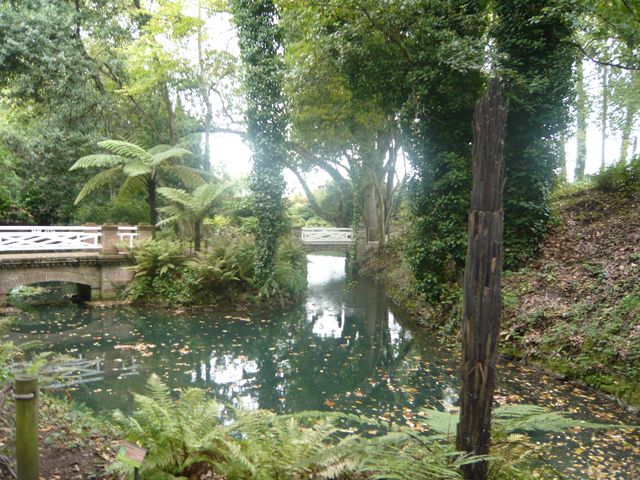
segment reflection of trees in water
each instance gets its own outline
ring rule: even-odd
[[[393,377],[406,375],[409,382],[416,372],[406,370],[407,358],[416,353],[408,329],[395,321],[389,311],[385,297],[374,285],[362,284],[346,294],[341,290],[319,292],[324,296],[317,306],[299,306],[286,311],[253,315],[253,320],[209,317],[198,313],[175,315],[169,312],[134,309],[95,310],[81,311],[75,307],[67,308],[60,315],[60,321],[53,321],[48,331],[59,352],[75,347],[87,357],[103,355],[116,371],[119,361],[127,355],[134,355],[145,374],[156,372],[173,388],[189,386],[205,387],[221,400],[280,411],[292,411],[321,408],[327,399],[345,398],[345,392],[363,391],[369,403],[399,403],[404,397],[380,386],[386,371]],[[113,389],[112,396],[127,398],[131,391],[143,391],[144,378],[116,380],[113,375],[105,387]],[[330,330],[331,335],[314,333],[319,317],[337,322]],[[51,309],[46,309],[41,313],[51,315]]]

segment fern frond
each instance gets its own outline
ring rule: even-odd
[[[206,172],[182,165],[168,165],[164,167],[167,171],[176,175],[179,179],[181,183],[190,188],[194,188],[204,183],[205,181]]]
[[[76,170],[82,168],[112,167],[124,163],[125,159],[121,155],[103,154],[92,154],[80,158],[70,167],[70,171]]]
[[[178,203],[186,207],[191,207],[192,202],[192,198],[190,194],[183,190],[174,188],[162,187],[158,189],[158,193],[172,202]]]
[[[147,160],[150,156],[144,149],[137,145],[129,142],[118,140],[106,140],[98,142],[98,146],[103,148],[118,155],[132,159],[143,161]]]
[[[152,169],[149,165],[142,161],[133,160],[126,163],[122,166],[123,171],[127,176],[132,177],[143,176],[152,174]]]
[[[74,206],[77,204],[90,194],[101,187],[108,184],[116,179],[122,171],[121,167],[116,167],[100,172],[86,182],[85,184],[78,194],[74,202]]]
[[[161,165],[172,159],[177,159],[184,158],[193,154],[190,151],[183,148],[177,147],[172,147],[172,148],[152,154],[149,159],[149,164],[156,167]]]
[[[172,146],[167,144],[159,144],[147,150],[147,153],[152,156],[156,154],[164,152],[172,148]]]
[[[119,190],[116,200],[118,202],[124,202],[134,197],[139,194],[146,192],[147,186],[146,180],[144,176],[134,176],[132,177],[127,177],[123,184]]]

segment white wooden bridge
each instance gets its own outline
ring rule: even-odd
[[[293,229],[292,234],[299,237],[302,243],[306,246],[308,251],[344,251],[348,252],[355,240],[352,228],[338,228],[316,227],[304,227],[297,229]]]
[[[352,235],[352,229],[348,228],[305,227],[300,229],[300,238],[303,243],[307,245],[346,245],[351,244],[353,240]]]

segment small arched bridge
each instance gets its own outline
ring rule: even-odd
[[[130,265],[131,261],[124,251],[124,246],[133,244],[134,239],[143,240],[151,236],[152,227],[143,225],[135,227],[112,225],[95,226],[52,227],[48,226],[0,226],[0,306],[6,304],[8,294],[12,290],[23,286],[46,282],[64,282],[75,283],[78,287],[78,293],[81,298],[86,300],[112,297],[117,287],[131,281],[132,271],[126,267]]]
[[[355,239],[351,228],[306,227],[301,228],[296,228],[292,229],[292,235],[299,237],[302,243],[304,244],[307,251],[315,252],[322,251],[341,251],[348,252]],[[360,232],[357,236],[361,236]]]
[[[135,227],[112,225],[94,226],[0,226],[0,306],[6,304],[9,291],[23,286],[48,282],[65,282],[77,284],[79,297],[85,300],[111,298],[118,286],[128,283],[133,275],[128,266],[132,262],[124,247],[133,245],[134,239],[141,240],[151,237],[152,227],[143,225]],[[309,251],[349,251],[354,239],[350,228],[302,228],[293,230],[292,234],[299,237]]]

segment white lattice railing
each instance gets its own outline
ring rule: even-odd
[[[118,237],[121,242],[126,243],[129,247],[133,247],[134,241],[138,235],[137,231],[137,227],[133,226],[134,227],[128,227],[118,226]]]
[[[327,244],[331,245],[340,244],[350,244],[352,241],[352,230],[349,228],[312,228],[306,227],[301,229],[301,239],[304,244]]]
[[[59,251],[84,250],[98,250],[102,248],[101,239],[102,235],[100,226],[68,226],[64,227],[38,226],[0,226],[0,253],[10,252]],[[133,240],[137,237],[137,227],[118,227],[118,236],[120,241],[133,246]]]

